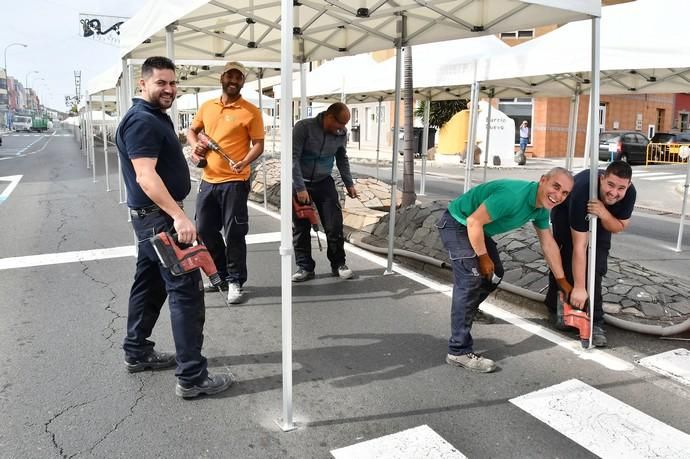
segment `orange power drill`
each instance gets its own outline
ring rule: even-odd
[[[320,238],[318,236],[318,231],[319,219],[316,211],[312,203],[303,204],[299,203],[293,196],[293,208],[297,219],[305,219],[309,221],[311,225],[317,236],[318,246],[319,244],[319,250],[322,251],[322,246]]]
[[[235,162],[229,157],[215,140],[202,131],[197,134],[197,138],[199,143],[205,148],[209,150],[213,151],[219,154],[227,161],[230,166],[234,166]],[[195,165],[201,169],[207,165],[207,161],[205,158],[201,158],[201,160]]]
[[[157,254],[162,265],[166,268],[170,270],[172,274],[178,276],[195,270],[200,269],[208,276],[211,283],[222,295],[221,285],[223,282],[217,271],[215,264],[207,248],[201,242],[183,249],[178,246],[177,236],[166,232],[161,232],[152,237],[150,240]],[[222,296],[227,305],[225,294]]]
[[[573,307],[563,299],[563,294],[559,292],[557,303],[557,321],[559,325],[573,327],[578,329],[581,344],[583,348],[587,348],[589,345],[591,326],[590,318],[584,310],[580,310]]]

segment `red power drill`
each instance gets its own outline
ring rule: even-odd
[[[589,342],[591,331],[591,324],[590,319],[585,310],[581,310],[574,308],[567,302],[563,298],[563,294],[559,292],[557,303],[557,321],[560,326],[567,326],[577,328],[579,332],[580,341],[583,348],[587,348],[589,346]]]
[[[197,134],[198,143],[202,145],[205,149],[213,151],[219,154],[227,161],[230,166],[234,166],[235,162],[228,156],[215,140],[208,136],[205,132],[202,131]],[[201,158],[199,162],[196,165],[197,167],[202,168],[206,166],[207,162],[206,158]]]
[[[222,280],[218,273],[214,262],[206,246],[199,242],[195,245],[183,249],[178,246],[177,236],[166,232],[161,232],[151,238],[150,240],[157,254],[162,265],[166,268],[170,270],[172,274],[178,276],[195,270],[200,269],[208,276],[211,283],[223,296],[224,301],[227,305],[227,300],[221,289]]]
[[[318,235],[318,231],[319,219],[316,211],[312,203],[303,204],[299,203],[293,196],[293,208],[297,219],[305,219],[309,221],[311,225],[317,236],[318,246],[319,244],[319,250],[322,251],[322,246],[321,241]]]

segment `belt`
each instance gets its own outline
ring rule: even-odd
[[[131,208],[129,209],[130,215],[134,218],[142,218],[148,215],[163,212],[159,206],[154,204],[150,206],[135,209]],[[180,208],[184,208],[182,201],[176,201]]]

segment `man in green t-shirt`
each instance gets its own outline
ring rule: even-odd
[[[560,287],[567,296],[573,288],[565,279],[560,253],[549,226],[549,211],[565,200],[574,186],[572,174],[564,168],[556,167],[542,176],[539,182],[511,179],[503,179],[486,182],[471,189],[451,202],[437,224],[441,238],[449,254],[453,269],[454,279],[451,312],[451,335],[446,359],[447,363],[474,371],[487,373],[496,370],[495,362],[473,352],[473,341],[470,333],[473,317],[479,306],[498,285],[504,272],[493,236],[519,228],[529,221],[533,222],[546,260]]]

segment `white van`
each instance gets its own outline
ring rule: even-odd
[[[23,131],[30,132],[32,127],[32,118],[28,116],[20,116],[18,115],[13,117],[13,126],[15,131]]]

